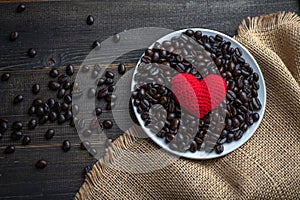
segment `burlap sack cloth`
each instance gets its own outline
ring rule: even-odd
[[[137,154],[159,149],[150,139],[139,139],[132,136],[127,132],[115,141],[113,147],[109,149],[106,156],[95,164],[80,190],[76,195],[75,199],[210,199],[300,199],[300,88],[299,84],[300,76],[300,18],[292,13],[279,13],[266,16],[251,18],[243,22],[238,29],[238,34],[235,38],[251,52],[257,61],[263,73],[267,88],[267,104],[264,118],[259,128],[249,141],[240,148],[222,158],[202,161],[196,160],[181,159],[161,169],[146,173],[131,173],[106,166],[110,163],[117,163],[121,160],[131,162],[133,157],[138,160]],[[120,148],[129,150],[132,154],[123,154]],[[162,154],[162,159],[166,156]],[[139,166],[143,168],[148,166]]]

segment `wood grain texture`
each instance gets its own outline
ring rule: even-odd
[[[26,10],[22,13],[14,12],[19,2],[0,2],[0,71],[10,70],[13,78],[7,83],[0,82],[0,116],[8,118],[11,122],[17,119],[27,122],[29,118],[26,114],[28,106],[33,97],[30,93],[32,83],[39,82],[42,86],[42,93],[49,96],[54,95],[46,89],[48,67],[61,67],[71,63],[80,64],[92,49],[92,43],[96,40],[102,41],[115,33],[134,28],[147,27],[162,27],[176,30],[188,27],[200,27],[214,29],[232,36],[236,33],[236,29],[242,20],[249,16],[257,16],[282,10],[300,13],[299,6],[299,1],[295,0],[280,1],[282,0],[252,1],[240,0],[220,1],[216,0],[208,1],[185,1],[175,0],[164,2],[157,0],[152,1],[128,0],[123,1],[119,0],[90,1],[26,1]],[[0,152],[0,199],[71,199],[84,180],[83,169],[86,165],[94,164],[95,160],[86,152],[79,149],[80,140],[75,130],[67,125],[48,124],[39,127],[34,131],[25,130],[26,134],[32,135],[32,145],[25,147],[18,143],[16,152],[11,155],[5,155]],[[135,63],[141,55],[141,51],[135,51],[119,57],[116,62]],[[57,135],[50,141],[44,140],[44,133],[50,126],[56,129]],[[22,92],[25,96],[25,101],[20,105],[14,106],[10,103],[13,97]],[[34,163],[41,158],[46,159],[50,164],[43,170],[36,170]],[[62,152],[60,145],[64,139],[69,139],[72,143],[72,148],[70,152]],[[107,135],[111,138],[115,138],[123,132],[115,126]],[[11,143],[8,131],[0,144],[1,151],[7,145]],[[11,31],[18,31],[20,35],[16,42],[11,42],[8,38]],[[35,48],[38,55],[34,58],[29,58],[26,53],[29,48]],[[86,17],[91,14],[95,17],[95,23],[91,26],[86,25]],[[107,112],[103,117],[112,118],[111,114]]]

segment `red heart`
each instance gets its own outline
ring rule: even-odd
[[[178,103],[189,112],[195,116],[200,118],[204,117],[207,113],[217,107],[224,100],[227,90],[226,83],[222,77],[214,74],[209,75],[200,81],[190,74],[184,73],[180,73],[173,77],[172,82],[172,91]]]

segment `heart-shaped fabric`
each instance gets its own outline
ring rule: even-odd
[[[222,77],[214,74],[209,75],[200,81],[191,74],[184,73],[180,73],[173,77],[172,82],[172,91],[175,98],[180,105],[193,115],[200,118],[204,117],[208,112],[219,106],[220,103],[224,100],[227,90],[226,83]]]

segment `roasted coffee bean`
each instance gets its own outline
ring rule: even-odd
[[[93,42],[92,47],[95,49],[100,49],[101,45],[101,43],[100,42],[96,40],[96,41]]]
[[[96,156],[98,152],[97,151],[95,148],[91,148],[90,147],[89,152],[91,156]]]
[[[107,78],[114,79],[115,76],[113,72],[109,71],[106,71],[105,76]]]
[[[112,85],[111,85],[107,87],[107,91],[109,92],[113,92],[116,88],[116,86]]]
[[[71,64],[67,66],[66,69],[66,74],[70,76],[72,76],[74,73],[74,68]]]
[[[18,104],[21,103],[24,99],[23,95],[18,95],[14,98],[13,102],[14,104]]]
[[[253,110],[257,111],[261,109],[262,106],[259,99],[257,98],[253,98],[252,105],[253,103]]]
[[[71,119],[73,115],[71,111],[72,110],[67,110],[64,114],[66,120],[70,120]]]
[[[49,117],[46,115],[42,116],[39,118],[39,123],[40,125],[44,124],[48,121]]]
[[[190,148],[189,149],[192,153],[196,152],[197,148],[197,143],[194,141],[190,144]]]
[[[112,38],[115,43],[119,42],[121,38],[119,34],[115,33],[117,34],[114,34]]]
[[[89,97],[87,98],[94,98],[96,93],[96,89],[94,88],[89,88],[87,96]]]
[[[0,120],[0,132],[3,133],[7,131],[8,129],[8,123],[5,121],[1,119]]]
[[[110,85],[114,83],[114,80],[110,78],[106,78],[108,79],[105,79],[105,85]]]
[[[60,113],[61,111],[61,103],[59,102],[55,102],[53,107],[52,110],[53,111],[57,113]]]
[[[232,118],[232,123],[233,127],[239,127],[240,126],[240,122],[237,118],[233,117],[235,118]]]
[[[93,70],[91,74],[91,78],[95,79],[96,78],[97,78],[99,74],[98,71],[94,70]]]
[[[57,81],[59,84],[63,84],[68,81],[68,76],[64,74],[60,74],[62,75],[59,75]]]
[[[38,84],[34,84],[32,87],[32,93],[34,94],[38,94],[40,91],[40,85]]]
[[[229,143],[233,141],[234,139],[234,135],[231,131],[229,134],[228,132],[227,139],[228,144]]]
[[[252,116],[253,121],[256,122],[259,120],[259,114],[258,113],[254,113]]]
[[[234,140],[238,140],[242,138],[243,134],[244,133],[240,130],[234,133]]]
[[[72,86],[71,82],[68,82],[68,81],[64,83],[62,87],[66,90],[68,90],[72,88]]]
[[[215,150],[217,154],[221,154],[224,150],[224,147],[221,143],[220,145],[216,145]]]
[[[88,25],[92,25],[94,22],[94,17],[91,15],[89,15],[86,20],[86,22]]]
[[[28,129],[32,130],[35,129],[38,123],[37,120],[33,119],[31,119],[28,123]]]
[[[17,31],[13,31],[15,32],[11,32],[10,35],[10,40],[13,41],[14,41],[18,38],[19,34]]]
[[[28,56],[32,58],[36,56],[37,53],[35,49],[31,48],[27,51]]]
[[[92,135],[92,131],[88,129],[87,129],[83,131],[82,134],[84,137],[90,137]]]
[[[54,90],[58,90],[60,87],[61,86],[58,82],[54,81],[49,81],[48,85],[49,89]]]
[[[47,165],[47,161],[46,161],[42,159],[40,160],[38,160],[35,165],[36,168],[39,169],[44,169]]]
[[[24,4],[19,4],[16,9],[16,12],[20,13],[24,11],[25,11],[26,7]]]
[[[67,104],[71,104],[72,102],[72,98],[70,94],[68,94],[64,96],[64,102]]]
[[[51,111],[48,115],[49,120],[52,122],[56,121],[57,119],[57,113],[53,111]]]
[[[71,148],[71,142],[68,140],[64,140],[62,146],[63,151],[66,152],[70,150]]]
[[[122,75],[125,74],[126,70],[126,68],[124,64],[122,63],[118,65],[118,73]]]
[[[243,123],[240,127],[240,129],[244,132],[246,132],[248,128],[248,125],[245,123]]]
[[[97,86],[102,86],[105,82],[106,79],[102,78],[98,78],[100,79],[97,79]]]
[[[50,77],[55,78],[59,76],[59,70],[54,68],[52,69],[51,69],[49,73]]]
[[[48,141],[49,140],[53,138],[55,134],[55,130],[51,129],[48,129],[46,133],[45,132],[45,137]]]
[[[57,98],[59,99],[63,98],[66,93],[65,89],[61,88],[60,88],[57,93]]]
[[[43,107],[37,107],[35,112],[37,115],[38,116],[43,116],[45,113]]]
[[[65,122],[66,120],[64,115],[63,114],[59,114],[57,120],[59,124],[61,124]]]
[[[114,123],[110,120],[104,120],[102,123],[104,128],[107,129],[108,129],[112,128],[113,124]]]
[[[69,109],[69,105],[63,102],[62,104],[61,102],[61,110],[63,111],[67,111]]]
[[[9,80],[11,76],[10,73],[3,73],[1,77],[1,81],[8,81]]]
[[[74,115],[77,115],[78,114],[80,110],[78,105],[77,104],[73,104],[75,105],[72,105],[72,111]]]
[[[35,110],[36,110],[35,106],[31,106],[28,110],[28,114],[31,116],[31,115],[35,114]]]
[[[13,121],[12,128],[13,130],[18,131],[22,130],[23,126],[23,123],[20,121],[15,121],[14,123]]]
[[[96,116],[100,116],[102,113],[102,109],[100,107],[96,107],[98,108],[95,108],[95,112]]]
[[[23,132],[21,131],[14,131],[10,134],[12,135],[10,136],[12,140],[20,140],[22,138],[23,134]]]
[[[31,139],[30,136],[24,136],[22,140],[22,144],[25,145],[29,145],[31,143]]]
[[[7,146],[4,150],[4,154],[11,154],[15,152],[15,146],[14,145],[11,145]]]
[[[91,143],[88,141],[83,141],[82,143],[81,141],[80,148],[82,150],[87,150],[91,148]]]
[[[259,76],[258,73],[254,72],[253,75],[253,80],[257,82],[259,80]]]
[[[39,98],[35,98],[37,99],[34,99],[32,105],[36,107],[39,107],[43,105],[43,100]]]

